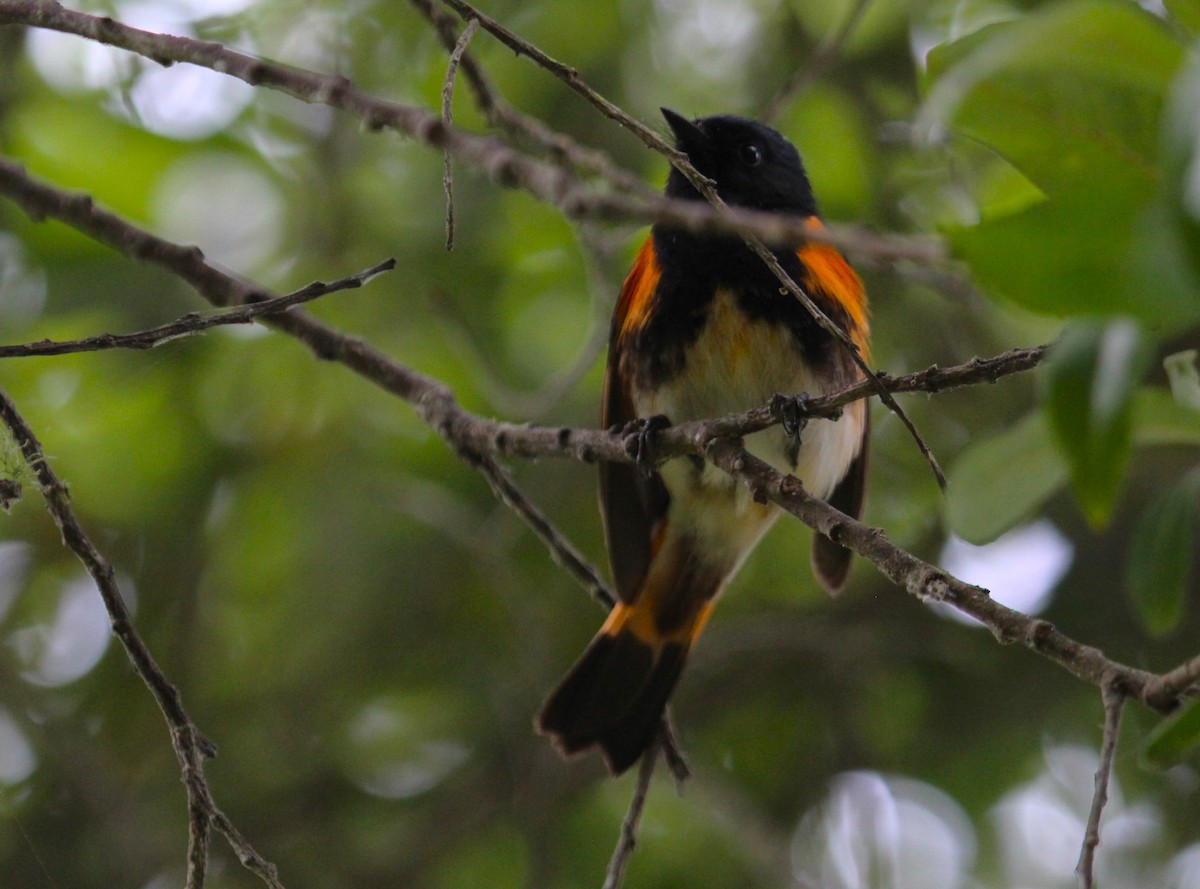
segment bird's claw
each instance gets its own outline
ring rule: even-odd
[[[796,395],[777,393],[771,398],[770,407],[772,415],[779,420],[786,436],[790,439],[797,440],[808,422],[807,409],[809,398],[807,392]]]
[[[627,423],[623,430],[623,435],[627,436],[626,449],[628,454],[633,457],[639,470],[646,475],[652,475],[656,470],[652,438],[655,434],[671,425],[669,418],[664,415],[657,415],[647,418],[639,418]]]

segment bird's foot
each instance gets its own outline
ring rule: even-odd
[[[772,396],[769,406],[771,413],[780,423],[786,436],[794,441],[798,442],[801,434],[808,421],[807,410],[809,396],[806,392],[795,395],[776,393]]]
[[[648,418],[638,418],[626,424],[621,433],[626,437],[626,451],[635,461],[636,466],[644,475],[651,475],[657,470],[653,450],[653,436],[658,432],[671,426],[669,418],[664,415],[656,415]]]

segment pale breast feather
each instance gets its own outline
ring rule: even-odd
[[[826,385],[810,369],[787,326],[749,318],[738,307],[735,294],[724,289],[717,291],[697,340],[687,349],[687,365],[677,375],[651,391],[633,391],[636,412],[641,416],[665,415],[673,422],[713,418],[764,404],[776,393],[819,395],[826,391]],[[847,409],[840,421],[813,420],[804,429],[798,454],[779,426],[748,436],[747,449],[780,471],[796,473],[809,491],[819,497],[828,497],[860,449],[863,429],[863,404],[859,402]],[[719,483],[723,473],[705,473],[705,484]],[[663,472],[669,491],[673,473]]]

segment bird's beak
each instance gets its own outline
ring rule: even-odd
[[[708,143],[708,137],[696,124],[669,108],[663,107],[659,109],[676,138],[677,148],[690,156],[697,150]]]

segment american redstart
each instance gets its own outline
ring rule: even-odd
[[[721,591],[780,512],[774,505],[755,502],[750,490],[699,457],[669,459],[653,472],[629,464],[605,463],[600,466],[600,501],[612,574],[619,601],[595,638],[541,708],[536,725],[566,755],[598,747],[614,774],[631,767],[652,741],[669,697]],[[778,393],[819,395],[857,381],[861,374],[846,348],[827,332],[737,235],[696,233],[655,224],[624,283],[612,320],[602,413],[605,428],[657,417],[659,423],[713,418],[767,403]],[[814,195],[798,152],[780,133],[762,123],[726,114],[689,120],[666,108],[661,111],[692,166],[715,182],[718,195],[730,205],[802,216],[813,230],[821,227]],[[796,475],[808,491],[853,517],[861,516],[868,451],[868,414],[863,401],[848,406],[838,420],[812,419],[799,431],[778,425],[745,437],[747,450],[780,471]],[[785,270],[867,357],[868,346],[867,300],[860,280],[835,247],[813,242],[770,246]],[[818,534],[813,541],[812,563],[816,577],[831,593],[845,585],[852,553]],[[671,169],[665,194],[690,201],[703,198],[678,170]]]

